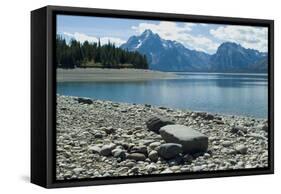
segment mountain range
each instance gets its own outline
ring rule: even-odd
[[[232,42],[225,42],[220,45],[214,54],[210,54],[200,51],[188,49],[182,44],[176,41],[166,40],[162,38],[156,33],[154,33],[150,30],[146,30],[138,36],[132,36],[123,44],[119,47],[131,51],[137,51],[146,55],[149,65],[149,69],[165,71],[181,71],[204,72],[249,72],[254,73],[263,72],[267,72],[268,64],[268,54],[257,50],[244,48],[239,44]]]

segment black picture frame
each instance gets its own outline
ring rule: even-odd
[[[53,6],[47,6],[31,12],[31,182],[38,185],[48,188],[96,185],[159,181],[221,177],[248,175],[269,174],[274,174],[274,21],[270,20],[226,17],[206,16],[181,14],[161,13],[102,9]],[[56,14],[90,16],[97,16],[123,18],[175,21],[182,21],[208,23],[227,24],[269,27],[268,43],[269,53],[268,58],[269,62],[268,75],[268,92],[269,96],[268,101],[268,119],[269,129],[268,133],[269,149],[268,168],[250,169],[230,170],[210,172],[198,172],[174,174],[120,177],[59,181],[55,179],[56,130],[56,77],[55,58],[55,50]]]

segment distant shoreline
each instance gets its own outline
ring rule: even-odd
[[[175,73],[158,71],[143,69],[120,69],[98,68],[82,68],[68,69],[64,69],[58,68],[57,71],[57,82],[90,82],[123,81],[146,81],[158,79],[177,79],[181,76],[176,75]]]
[[[120,69],[98,68],[83,68],[67,69],[57,68],[57,82],[104,82],[109,81],[107,82],[116,81],[146,81],[160,79],[177,79],[181,78],[181,74],[186,74],[184,73],[193,74],[212,74],[243,75],[251,75],[264,76],[268,74],[264,73],[240,73],[232,72],[234,73],[224,72],[226,73],[220,72],[166,72],[154,70],[144,69],[134,69],[128,68]]]
[[[191,74],[217,74],[222,75],[220,74],[229,75],[257,75],[264,76],[269,74],[267,73],[248,73],[240,72],[242,73],[236,72],[201,72],[185,71],[177,71],[173,72],[169,72],[171,73],[182,74],[186,73]]]

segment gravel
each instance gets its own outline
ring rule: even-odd
[[[268,166],[268,128],[267,119],[261,119],[231,115],[222,115],[173,109],[148,105],[143,105],[88,99],[57,95],[57,135],[56,176],[57,180],[62,180],[103,177],[130,176],[150,174],[185,173],[196,171],[213,171],[250,168],[263,168]],[[208,150],[204,153],[200,153],[188,154],[179,152],[174,156],[170,158],[163,158],[159,153],[160,147],[167,144],[161,136],[161,135],[147,128],[147,123],[152,117],[155,124],[160,120],[154,118],[165,118],[165,122],[169,121],[179,125],[183,125],[198,131],[208,137]]]

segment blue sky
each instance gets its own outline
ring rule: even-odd
[[[149,29],[158,34],[164,39],[178,41],[188,48],[202,51],[213,54],[219,45],[224,42],[229,41],[238,43],[247,48],[255,49],[263,52],[267,52],[267,28],[244,26],[224,25],[208,24],[198,23],[176,22],[149,20],[123,19],[86,16],[77,16],[57,15],[57,33],[69,38],[74,38],[82,42],[86,41],[95,42],[100,38],[103,44],[108,42],[108,40],[115,43],[118,46],[127,41],[130,36],[141,34],[145,29]]]

